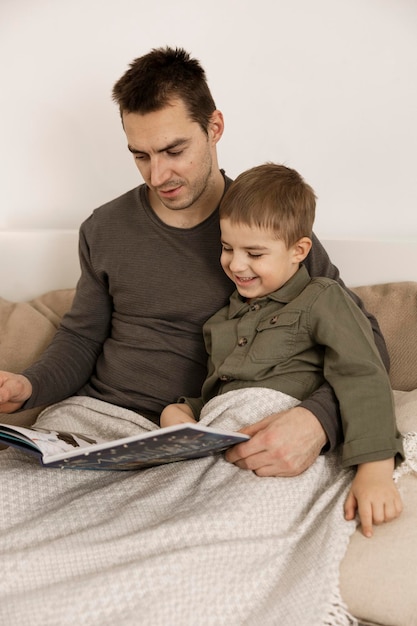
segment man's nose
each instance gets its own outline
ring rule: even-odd
[[[170,170],[164,162],[163,159],[156,158],[151,161],[150,168],[150,180],[152,187],[159,187],[165,183],[169,180],[171,174]]]

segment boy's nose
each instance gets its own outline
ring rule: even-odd
[[[229,264],[230,270],[235,273],[240,272],[246,269],[247,265],[242,256],[238,254],[234,254]]]

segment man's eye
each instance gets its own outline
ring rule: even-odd
[[[182,151],[169,151],[166,153],[170,156],[174,157],[178,156],[182,154]]]

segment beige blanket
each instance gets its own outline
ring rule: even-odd
[[[0,453],[2,487],[0,559],[3,567],[0,585],[0,623],[9,626],[28,623],[32,626],[136,626],[140,624],[152,626],[253,626],[344,626],[357,623],[348,615],[339,593],[339,566],[356,523],[343,520],[343,502],[353,474],[340,468],[337,456],[320,457],[312,467],[298,478],[261,478],[226,462],[222,456],[187,461],[136,472],[108,472],[44,469],[33,458],[9,449]],[[119,437],[157,428],[150,422],[132,412],[88,398],[71,398],[46,410],[37,422],[45,427],[73,430],[106,437]],[[201,422],[234,429],[294,404],[293,399],[268,389],[236,391],[213,399],[207,406]]]

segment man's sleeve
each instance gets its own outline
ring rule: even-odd
[[[64,317],[51,343],[35,363],[22,372],[31,382],[33,389],[32,395],[21,408],[22,410],[58,402],[78,392],[91,376],[104,342],[110,331],[111,317],[111,302],[105,285],[95,274],[89,253],[89,248],[81,226],[79,248],[81,274],[71,309]]]

